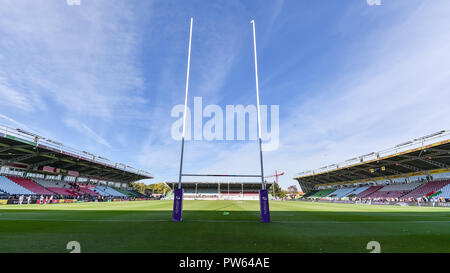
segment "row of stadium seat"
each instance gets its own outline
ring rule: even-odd
[[[326,190],[321,190],[317,192],[310,196],[311,197],[316,198],[325,197],[333,193],[336,189],[324,189]]]
[[[409,198],[411,197],[416,198],[426,196],[431,193],[440,189],[450,183],[450,181],[448,180],[444,180],[442,181],[434,181],[423,184],[422,186],[418,188],[404,196],[402,197],[405,198]]]
[[[419,182],[400,184],[395,184],[383,186],[370,186],[335,189],[314,190],[307,193],[301,198],[330,198],[334,199],[351,198],[355,197],[358,198],[405,198],[403,199],[412,198],[417,198],[427,196],[435,196],[447,198],[450,198],[450,180],[442,180],[440,181],[433,181],[426,183],[417,183]],[[438,196],[439,190],[441,192]]]
[[[124,190],[120,191],[114,189],[108,186],[89,186],[82,184],[76,189],[67,183],[61,181],[55,182],[38,179],[35,181],[25,178],[0,176],[0,191],[12,195],[55,195],[76,196],[86,194],[93,196],[122,197],[132,196],[135,197],[142,197],[143,195],[134,191],[128,191]]]
[[[42,186],[47,188],[51,187],[52,188],[70,188],[70,186],[68,183],[61,181],[53,182],[55,181],[50,181],[39,179],[35,179],[33,180]]]
[[[90,187],[89,190],[96,192],[100,195],[103,196],[107,197],[111,196],[118,197],[126,197],[126,195],[113,189],[113,188],[106,186],[97,186],[93,187]]]
[[[6,177],[10,180],[32,192],[36,194],[51,195],[55,193],[49,190],[29,179],[16,177]]]
[[[96,197],[100,196],[101,195],[97,192],[89,189],[89,186],[85,184],[79,184],[79,187],[78,192],[83,193],[81,194],[86,194]]]
[[[359,187],[353,188],[355,189],[346,196],[347,197],[354,197],[361,193],[365,191],[370,187],[368,186],[362,186],[364,187]]]
[[[6,177],[2,176],[0,176],[0,190],[4,191],[5,193],[12,194],[18,194],[31,195],[35,194],[35,193],[23,187],[12,181]]]
[[[384,187],[382,186],[372,186],[370,187],[364,191],[360,193],[355,196],[357,198],[365,198],[382,188]]]
[[[380,189],[378,190],[381,191],[391,192],[396,191],[409,192],[415,189],[423,184],[424,183],[408,183],[404,184],[395,184],[387,185]]]
[[[436,196],[438,197],[442,197],[446,199],[450,199],[450,183],[447,185],[441,189],[440,188],[441,193]]]
[[[54,192],[55,194],[67,196],[77,196],[78,194],[71,190],[71,189],[55,187],[49,187],[48,189]]]
[[[398,198],[403,196],[408,193],[410,192],[408,191],[382,191],[381,189],[377,191],[366,197],[375,198]]]
[[[341,188],[343,189],[339,189],[333,192],[327,196],[325,197],[337,198],[341,198],[345,197],[355,190],[355,188]]]

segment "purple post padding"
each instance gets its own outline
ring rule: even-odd
[[[269,223],[270,221],[269,201],[268,195],[268,191],[266,190],[261,190],[259,191],[260,197],[260,210],[261,222],[265,223]]]
[[[183,189],[175,189],[174,192],[174,197],[173,214],[172,221],[174,221],[178,222],[182,221],[183,205]]]

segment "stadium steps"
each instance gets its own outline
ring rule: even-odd
[[[342,198],[346,196],[355,190],[357,188],[340,188],[342,189],[338,189],[332,193],[325,197],[339,198]]]
[[[29,179],[25,178],[11,177],[7,177],[8,179],[21,186],[36,194],[51,195],[55,193],[53,192],[48,190],[37,183]]]
[[[425,196],[435,191],[437,191],[450,184],[450,180],[444,180],[440,181],[434,181],[426,183],[425,183],[420,187],[417,188],[403,197],[404,198],[417,198]]]
[[[114,188],[115,190],[122,193],[123,194],[124,194],[129,197],[135,197],[137,196],[133,193],[129,191],[124,189]]]
[[[14,182],[3,176],[0,176],[0,190],[1,190],[6,193],[14,195],[17,194],[32,195],[36,194],[35,193],[19,185]]]
[[[79,192],[83,194],[87,194],[91,196],[97,197],[100,196],[98,193],[93,191],[88,188],[88,186],[84,185],[78,185],[79,187]]]
[[[97,187],[89,187],[89,189],[97,193],[102,196],[109,197],[107,196],[111,196],[111,195],[105,192],[98,187],[100,186],[95,186]]]
[[[61,181],[56,181],[58,182],[45,180],[39,179],[34,179],[34,181],[43,187],[48,189],[49,188],[67,188],[67,189],[71,187],[68,183]]]
[[[440,188],[441,193],[438,195],[436,196],[438,197],[442,197],[446,199],[449,199],[450,197],[450,184],[447,185],[441,189]]]
[[[374,193],[380,189],[384,187],[382,186],[371,186],[371,187],[360,193],[355,196],[357,198],[364,198]]]
[[[309,197],[318,192],[318,190],[312,190],[308,192],[301,197],[301,198],[305,198]]]
[[[398,198],[403,197],[414,190],[423,185],[423,183],[418,183],[414,182],[416,183],[396,184],[387,185],[377,191],[373,193],[366,197],[377,198]]]
[[[335,189],[324,189],[326,190],[321,190],[317,192],[310,196],[310,197],[314,198],[318,198],[325,197],[331,194],[337,190]]]
[[[49,187],[48,189],[54,192],[56,193],[54,194],[69,196],[77,196],[78,194],[71,189],[66,188],[54,187]]]
[[[107,196],[122,197],[126,197],[125,195],[115,190],[110,187],[106,186],[96,186],[96,188],[107,194],[109,195]]]
[[[370,187],[368,186],[365,186],[361,187],[356,187],[349,193],[345,196],[343,197],[346,198],[351,198],[356,196],[360,193],[368,189]]]
[[[135,190],[130,190],[130,192],[134,193],[139,198],[144,198],[147,197],[143,194]]]
[[[126,197],[126,195],[120,192],[113,188],[108,186],[104,186],[104,191],[110,194],[115,197]]]

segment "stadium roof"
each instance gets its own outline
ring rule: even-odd
[[[0,125],[0,162],[2,166],[7,166],[24,168],[31,172],[57,175],[64,174],[109,181],[127,183],[143,179],[151,179],[154,177],[150,173],[133,168],[124,164],[111,162],[110,160],[84,151],[80,151],[67,147],[60,143],[22,130]],[[53,167],[57,172],[49,171]],[[51,167],[44,170],[46,166]]]
[[[323,167],[317,170],[306,171],[301,173],[293,179],[298,181],[302,188],[310,189],[319,184],[327,184],[337,182],[343,182],[359,180],[373,180],[379,177],[384,177],[404,174],[412,172],[421,172],[436,169],[450,169],[450,131],[441,131],[436,133],[409,141],[379,152],[374,152],[347,160],[343,162]]]

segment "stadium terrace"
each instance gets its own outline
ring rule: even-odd
[[[144,195],[130,189],[129,184],[134,181],[154,178],[151,174],[145,171],[139,170],[121,163],[115,163],[103,157],[94,155],[85,151],[80,151],[67,147],[60,143],[28,132],[21,129],[15,129],[0,124],[0,158],[1,162],[0,177],[0,194],[4,197],[19,195],[33,195],[31,202],[44,202],[37,196],[54,196],[55,200],[72,199],[92,199],[99,200],[121,198],[144,198]],[[16,203],[17,199],[9,202]]]
[[[430,201],[444,203],[450,201],[450,131],[441,131],[434,134],[412,140],[382,151],[353,158],[343,162],[323,167],[318,170],[304,172],[294,178],[307,193],[302,198],[303,200],[340,201],[366,202],[379,201],[386,203],[403,201],[417,203]]]

